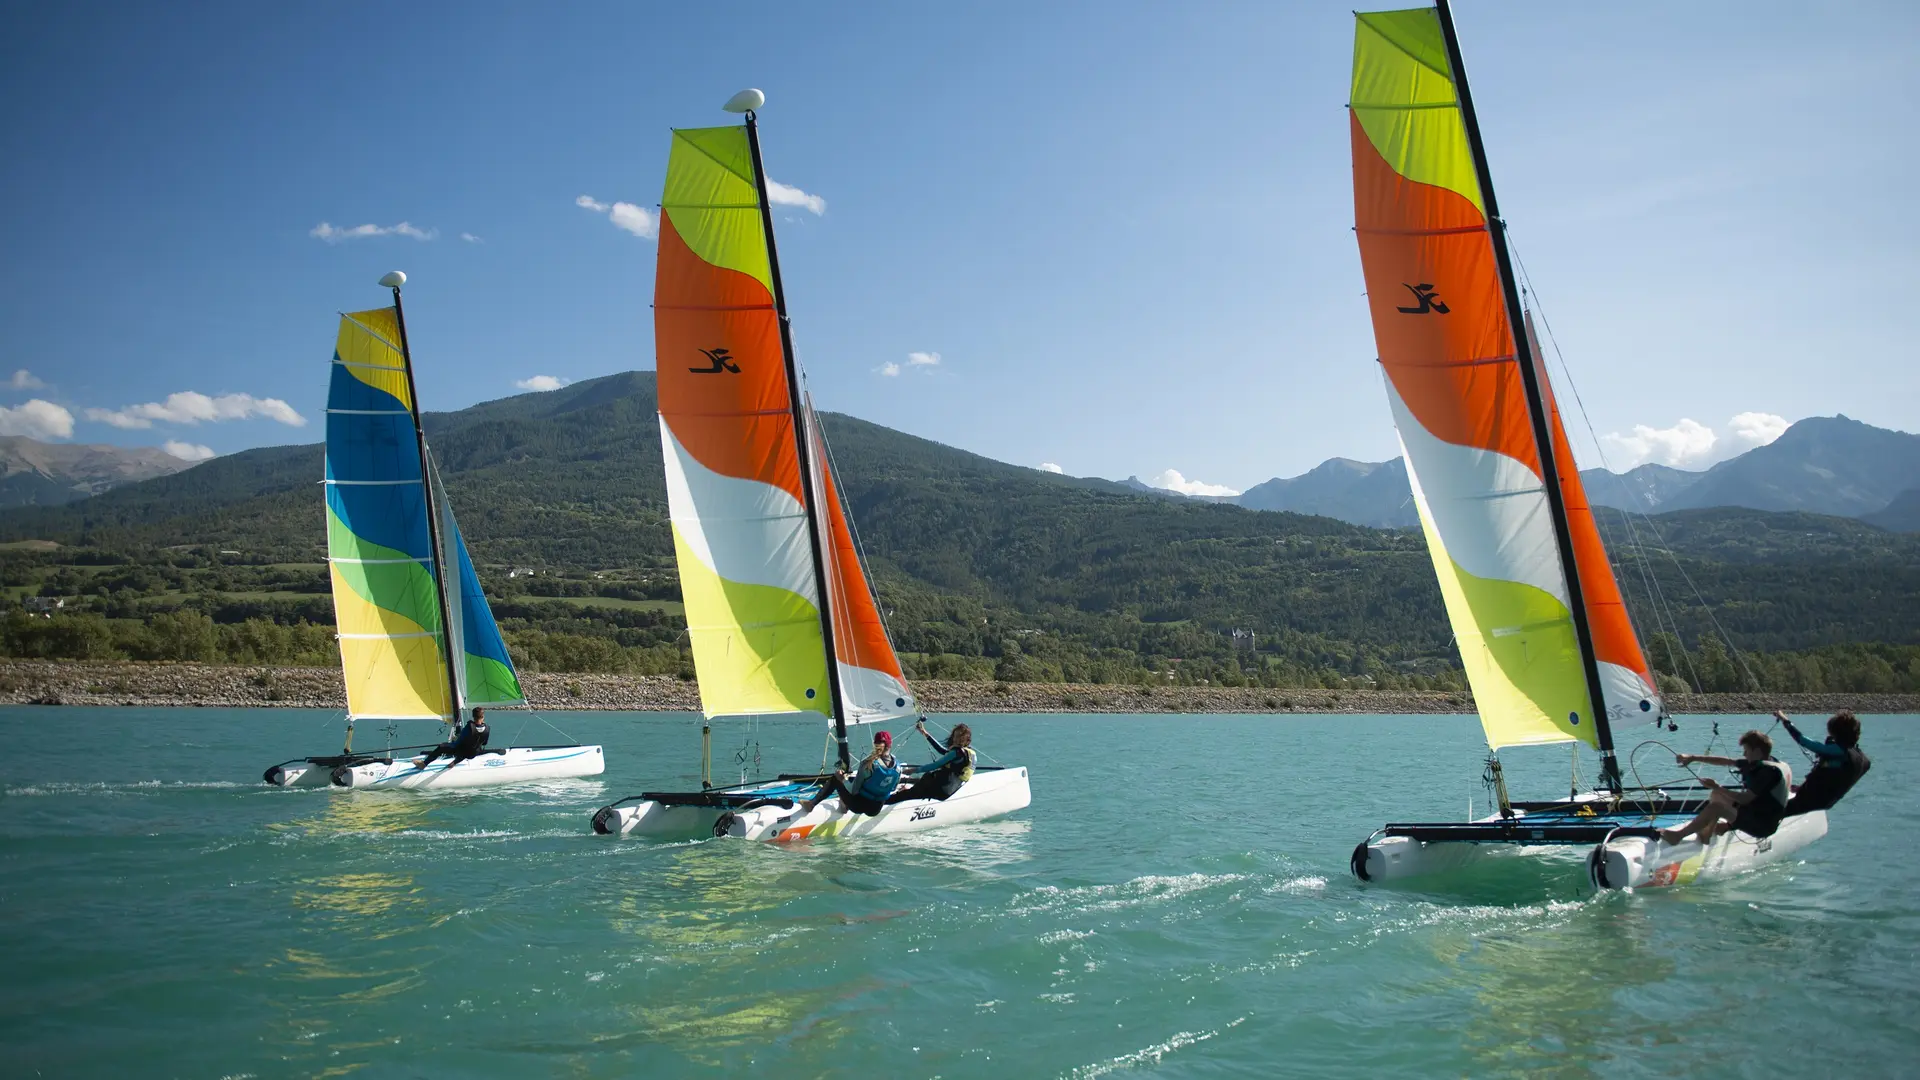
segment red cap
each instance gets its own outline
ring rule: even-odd
[[[876,730],[873,740],[875,744],[890,747],[892,742],[891,734],[885,730]]]

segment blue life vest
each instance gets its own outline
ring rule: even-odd
[[[872,762],[871,769],[861,786],[858,793],[861,797],[876,802],[882,802],[892,794],[899,782],[900,770],[897,760],[891,764],[883,764],[881,760],[877,759]]]

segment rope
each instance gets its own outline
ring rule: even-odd
[[[548,727],[571,744],[578,745],[579,740],[550,721],[543,711],[529,703],[525,707],[525,713],[519,725],[508,741],[509,746],[518,744],[521,736],[530,722],[536,720]],[[508,711],[519,712],[517,708]]]
[[[976,757],[985,759],[995,765],[1004,767],[1005,763],[976,747],[973,747]],[[943,736],[942,742],[948,741],[945,736],[951,734],[951,728],[944,728],[938,723],[923,716],[920,718],[921,722],[942,729]]]
[[[1508,243],[1528,295],[1532,298],[1568,386],[1573,395],[1603,468],[1612,471],[1572,374],[1558,345],[1549,321],[1514,241],[1510,224],[1503,223]],[[1660,532],[1649,513],[1637,512],[1655,538],[1657,548],[1668,557],[1712,626],[1716,635],[1724,642],[1755,692],[1765,689],[1743,655],[1721,625],[1694,582]],[[1644,556],[1645,548],[1639,540],[1632,513],[1622,513],[1629,532],[1629,545]],[[1666,604],[1663,590],[1658,589],[1657,578],[1650,578],[1657,601],[1653,605],[1656,624],[1660,622],[1660,608]],[[1697,692],[1704,692],[1704,686],[1689,656],[1686,662]],[[1669,609],[1667,614],[1678,638],[1678,622]],[[1525,331],[1521,328],[1515,328],[1517,334]]]

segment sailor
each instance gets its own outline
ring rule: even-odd
[[[889,804],[919,799],[943,801],[949,798],[972,778],[977,756],[971,745],[971,728],[963,722],[952,727],[945,745],[927,732],[923,716],[916,722],[915,729],[925,737],[939,758],[916,769],[916,779],[907,787],[897,792],[888,800]]]
[[[1831,716],[1827,725],[1828,741],[1817,742],[1803,735],[1783,712],[1777,710],[1773,715],[1801,747],[1816,756],[1815,764],[1788,804],[1786,810],[1787,816],[1832,808],[1871,767],[1871,761],[1857,745],[1862,728],[1858,720],[1849,710]]]
[[[1765,733],[1752,729],[1738,739],[1744,755],[1739,759],[1702,755],[1676,754],[1677,764],[1697,763],[1731,768],[1740,774],[1746,790],[1737,791],[1726,788],[1707,777],[1700,781],[1712,791],[1706,805],[1687,826],[1677,830],[1661,830],[1660,839],[1671,846],[1681,843],[1690,835],[1697,835],[1702,845],[1732,828],[1757,838],[1771,837],[1785,815],[1791,787],[1791,771],[1772,757],[1772,742]]]
[[[476,706],[472,711],[470,722],[457,731],[454,739],[440,744],[425,757],[413,760],[415,767],[423,769],[438,757],[450,757],[452,765],[476,756],[487,746],[491,734],[484,718],[484,709]]]
[[[892,736],[886,730],[876,730],[873,737],[873,750],[863,759],[853,779],[849,784],[843,765],[827,780],[818,795],[801,805],[800,814],[811,812],[821,801],[837,795],[845,809],[859,814],[878,815],[899,782],[900,768],[892,753]]]

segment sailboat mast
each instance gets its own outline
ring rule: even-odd
[[[441,646],[445,658],[452,723],[458,724],[462,710],[455,665],[458,661],[452,650],[453,635],[451,610],[447,597],[447,586],[444,571],[446,555],[430,473],[430,464],[404,318],[400,285],[395,283],[392,287],[396,321],[409,398],[409,408],[416,437],[423,495],[433,556],[431,566],[441,624]]]
[[[1536,359],[1524,329],[1524,313],[1487,160],[1448,0],[1435,0],[1458,96],[1464,128],[1472,153],[1502,287],[1537,450],[1544,475],[1544,486],[1566,583],[1571,613],[1590,697],[1590,716],[1595,728],[1603,781],[1610,791],[1620,792],[1621,782],[1589,620],[1582,593],[1578,565],[1554,451],[1554,444]]]
[[[826,572],[814,480],[815,463],[812,459],[779,264],[755,112],[745,111],[745,123],[768,256],[774,303],[778,323],[800,470],[805,481],[805,508],[818,597],[820,621],[826,656],[826,667],[838,760],[842,767],[851,767],[851,760],[830,603],[830,588]]]

